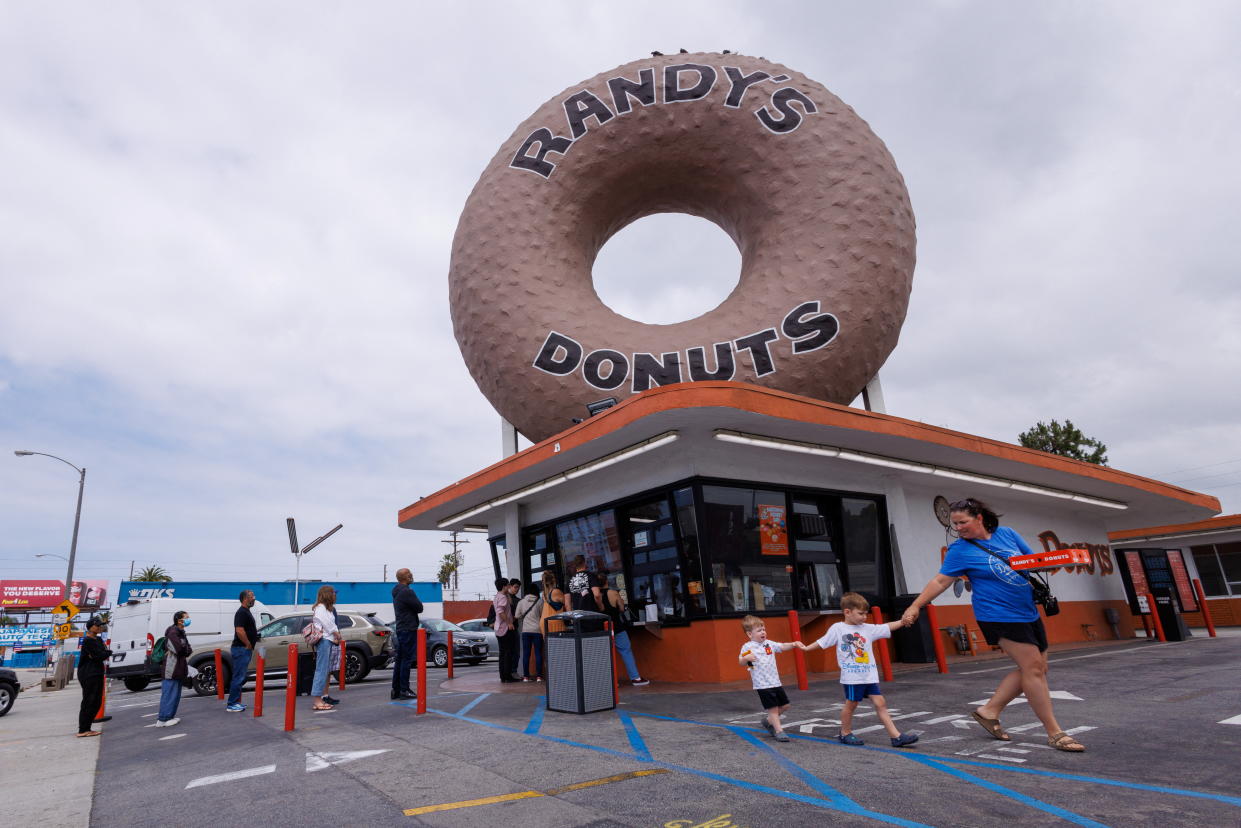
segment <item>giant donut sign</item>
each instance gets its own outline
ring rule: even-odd
[[[821,85],[776,63],[741,56],[700,53],[642,59],[575,85],[542,105],[504,144],[480,177],[463,210],[455,236],[449,278],[453,327],[468,368],[492,405],[526,437],[537,442],[568,427],[587,402],[680,382],[736,379],[844,404],[854,399],[894,348],[906,313],[915,259],[915,223],[904,182],[885,146],[850,108]],[[636,219],[660,212],[682,212],[706,218],[721,226],[739,246],[743,263],[737,287],[718,307],[692,320],[668,325],[645,324],[623,317],[602,303],[591,284],[595,255],[612,235]]]

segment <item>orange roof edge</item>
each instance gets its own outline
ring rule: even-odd
[[[1108,533],[1109,541],[1114,542],[1165,535],[1190,534],[1197,532],[1203,532],[1225,530],[1233,528],[1241,530],[1241,514],[1219,516],[1195,522],[1116,531]]]
[[[609,409],[479,471],[399,510],[398,525],[456,498],[548,460],[558,453],[580,446],[655,413],[677,409],[711,407],[729,407],[778,418],[908,438],[1128,486],[1218,512],[1221,506],[1215,497],[1110,468],[936,426],[738,382],[690,382],[657,387],[629,397]]]

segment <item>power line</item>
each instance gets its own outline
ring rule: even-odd
[[[1235,458],[1229,460],[1221,461],[1214,463],[1191,467],[1165,472],[1158,473],[1157,476],[1162,477],[1174,476],[1184,472],[1193,471],[1205,468],[1209,468],[1221,465],[1225,465],[1230,463],[1241,462],[1241,458]]]

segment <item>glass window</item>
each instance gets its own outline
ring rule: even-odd
[[[1213,545],[1191,546],[1191,551],[1197,568],[1205,595],[1210,596],[1230,595],[1229,591]]]
[[[691,616],[705,615],[709,612],[699,545],[695,508],[692,488],[687,487],[677,490],[674,494],[677,527],[680,533],[686,581],[686,611]]]
[[[778,491],[716,486],[703,486],[705,547],[711,563],[711,584],[718,613],[793,609],[792,585],[785,494]]]
[[[307,616],[293,616],[276,620],[259,631],[262,637],[268,638],[291,635],[299,632],[309,620]]]
[[[559,585],[563,585],[563,581],[559,579],[559,563],[557,555],[552,543],[550,530],[545,529],[537,531],[526,533],[523,540],[523,571],[525,575],[525,583],[540,583],[543,571],[550,570],[557,574]]]
[[[502,535],[489,540],[494,573],[494,578],[500,578],[502,570],[500,562],[505,561],[504,566],[507,566],[507,547],[506,536]]]
[[[555,526],[559,550],[562,560],[571,565],[580,556],[586,563],[588,572],[593,573],[602,571],[612,573],[619,571],[622,565],[619,539],[614,510],[605,510],[559,523]]]
[[[344,614],[338,614],[337,619],[337,625],[339,629],[346,629],[354,626],[354,621],[352,617]]]
[[[797,569],[800,609],[822,609],[839,608],[840,597],[843,593],[839,561],[833,545],[832,522],[827,513],[835,502],[809,496],[795,496],[792,501],[792,531],[798,561]]]
[[[667,496],[662,495],[624,507],[623,512],[625,542],[630,554],[631,585],[620,583],[615,586],[623,595],[638,618],[649,618],[652,614],[659,619],[683,619],[689,615],[672,510]]]
[[[873,500],[865,499],[841,498],[842,532],[848,584],[848,590],[865,594],[873,601],[881,595],[879,562],[881,548],[878,504]]]
[[[1241,592],[1241,568],[1241,542],[1215,544],[1216,550],[1225,578],[1233,587],[1232,593]]]

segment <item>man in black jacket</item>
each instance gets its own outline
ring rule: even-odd
[[[94,616],[87,621],[86,634],[82,640],[77,671],[83,695],[78,722],[78,737],[98,736],[101,732],[91,730],[91,726],[100,708],[102,702],[105,667],[112,653],[106,647],[100,635],[104,628],[104,623],[100,617]]]
[[[397,639],[395,649],[391,696],[393,700],[404,699],[412,699],[417,696],[410,687],[410,669],[415,656],[419,616],[423,609],[423,605],[412,587],[412,572],[407,568],[402,568],[395,573],[397,583],[392,592],[395,617],[394,625]]]

